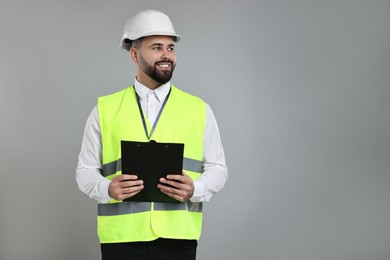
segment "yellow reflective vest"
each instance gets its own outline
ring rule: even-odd
[[[177,239],[199,239],[201,233],[202,219],[202,203],[194,203],[189,201],[185,203],[130,202],[113,200],[104,204],[98,204],[98,235],[101,243],[109,243],[143,241],[150,241],[159,237]],[[206,116],[206,105],[202,100],[171,86],[171,92],[151,139],[160,142],[184,143],[184,150],[183,169],[185,173],[195,180],[202,174],[203,138]],[[135,91],[132,86],[121,91],[98,99],[98,110],[102,143],[102,175],[111,180],[115,175],[121,174],[121,140],[148,142],[145,132],[138,105]],[[152,127],[146,119],[149,134]]]

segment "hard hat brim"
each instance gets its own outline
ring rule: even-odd
[[[144,37],[159,35],[164,36],[172,36],[174,41],[177,42],[178,42],[181,40],[181,36],[177,34],[168,33],[164,32],[147,32],[149,33],[144,33],[137,36],[133,35],[128,35],[127,33],[123,34],[121,42],[119,47],[127,51],[129,51],[131,47],[131,42],[135,40],[137,40]]]

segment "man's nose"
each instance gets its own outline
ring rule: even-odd
[[[161,56],[162,59],[168,59],[169,57],[168,51],[167,50],[163,50]]]
[[[168,50],[164,49],[166,50],[163,50],[161,55],[161,59],[168,60],[166,59],[170,60],[173,60],[174,58],[174,54]]]

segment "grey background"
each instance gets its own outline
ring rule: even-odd
[[[100,254],[96,231],[96,203],[80,193],[73,178],[85,122],[98,97],[122,89],[132,83],[134,75],[132,63],[126,52],[117,49],[125,21],[137,11],[148,8],[160,9],[170,15],[182,40],[178,45],[178,65],[172,82],[184,90],[200,96],[211,105],[217,117],[230,170],[230,178],[226,188],[205,205],[203,234],[199,244],[198,259],[331,260],[390,260],[390,119],[390,1],[104,1],[100,0],[70,1],[2,1],[0,5],[0,108],[1,121],[0,260],[99,259]]]

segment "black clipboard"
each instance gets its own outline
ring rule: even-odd
[[[159,143],[154,141],[146,142],[125,141],[121,140],[121,154],[122,174],[133,174],[138,176],[138,179],[144,181],[144,189],[139,193],[125,200],[126,201],[146,201],[153,202],[178,203],[178,201],[161,192],[157,187],[160,178],[170,174],[182,174],[183,160],[184,144],[180,143]]]

